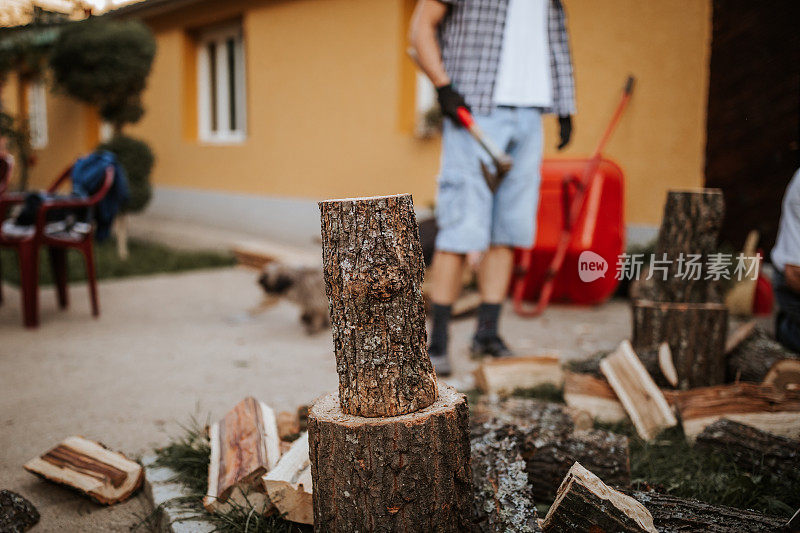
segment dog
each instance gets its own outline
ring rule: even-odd
[[[263,269],[258,281],[266,294],[265,300],[254,312],[262,312],[283,299],[295,304],[301,309],[300,320],[306,330],[307,334],[312,335],[330,327],[329,303],[326,294],[322,268],[291,266],[275,262],[269,262]]]

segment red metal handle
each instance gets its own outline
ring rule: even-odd
[[[473,117],[469,110],[465,107],[462,106],[457,108],[457,114],[460,121],[465,128],[470,129],[473,127],[475,122]]]

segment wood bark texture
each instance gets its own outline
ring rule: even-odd
[[[535,435],[522,431],[521,451],[532,486],[534,499],[541,502],[548,502],[553,500],[560,484],[573,464],[577,461],[610,485],[617,487],[628,487],[631,483],[628,437],[601,430],[582,430],[566,436],[557,436]]]
[[[655,438],[663,429],[677,425],[677,421],[666,399],[636,355],[629,342],[625,340],[620,345],[618,349],[601,361],[600,366],[602,372],[627,412],[638,433],[643,439],[648,440]]]
[[[691,441],[707,427],[716,421],[725,418],[771,433],[793,439],[800,439],[800,391],[779,390],[774,387],[742,382],[742,383],[716,386],[683,391],[676,395],[675,404],[681,418],[685,435]]]
[[[487,428],[471,440],[471,467],[475,491],[473,532],[492,533],[499,531],[511,531],[523,533],[540,531],[537,522],[537,514],[525,462],[521,458],[517,436],[511,426],[490,422]]]
[[[592,532],[641,532],[658,533],[653,524],[653,518],[644,506],[633,498],[613,489],[579,463],[575,463],[569,471],[558,490],[558,495],[545,517],[542,528],[545,533],[557,532],[570,533],[581,531]]]
[[[727,378],[729,382],[737,381],[762,382],[776,363],[787,359],[797,361],[800,365],[800,357],[795,353],[785,348],[762,328],[756,326],[750,330],[748,335],[732,349],[728,355],[727,364]]]
[[[474,408],[471,422],[473,443],[485,433],[501,434],[505,437],[513,437],[523,460],[534,500],[540,502],[552,501],[560,484],[572,465],[577,461],[613,485],[626,486],[630,484],[629,450],[627,437],[600,430],[591,430],[593,420],[584,413],[558,404],[522,398],[510,398],[496,401],[482,399]]]
[[[629,491],[627,493],[643,504],[652,515],[657,530],[661,533],[680,533],[691,532],[724,533],[742,532],[763,533],[781,531],[785,521],[781,519],[763,515],[754,511],[713,505],[696,500],[681,498],[652,491]]]
[[[256,493],[262,493],[259,479],[277,464],[281,452],[276,419],[273,409],[250,396],[240,402],[210,429],[210,440],[211,454],[209,464],[208,487],[207,493],[203,500],[204,507],[210,512],[225,511],[230,505],[229,499],[241,503],[254,488]],[[252,497],[248,496],[249,503],[262,503],[265,499],[258,494]]]
[[[415,531],[462,532],[470,529],[473,504],[472,478],[470,464],[469,414],[465,396],[441,383],[437,401],[427,408],[413,413],[389,418],[368,418],[344,414],[336,394],[324,396],[315,403],[309,413],[309,440],[311,467],[314,485],[313,492],[315,530],[320,532]]]
[[[44,454],[31,460],[23,466],[26,470],[50,481],[68,486],[102,504],[109,505],[123,501],[132,495],[142,484],[144,475],[142,466],[119,453],[109,450],[102,445],[79,436],[72,436]]]
[[[39,522],[40,518],[40,514],[34,505],[25,498],[14,492],[4,489],[0,491],[0,531],[11,533],[22,533],[27,531]]]
[[[566,405],[572,408],[588,412],[592,418],[605,423],[616,423],[628,420],[628,416],[618,398],[616,394],[602,375],[598,377],[591,374],[583,374],[566,371],[563,395]]]
[[[718,281],[707,280],[705,270],[697,276],[682,276],[680,258],[682,253],[685,259],[691,254],[697,254],[701,256],[699,263],[705,265],[709,254],[717,252],[718,238],[724,215],[724,199],[721,189],[700,189],[693,191],[668,191],[661,225],[655,251],[655,259],[660,261],[665,258],[669,261],[666,279],[658,273],[654,275],[653,294],[656,301],[679,303],[695,302],[693,303],[722,302],[722,296]]]
[[[421,286],[423,281],[424,266],[411,195],[320,201],[324,269],[326,292],[329,299],[333,339],[339,377],[339,396],[343,412],[355,416],[376,417],[406,414],[428,407],[436,400],[437,388],[435,372],[427,354],[425,320]]]
[[[779,436],[727,419],[720,419],[707,427],[696,437],[695,446],[709,450],[710,452],[728,454],[741,470],[778,479],[800,480],[800,441],[794,440]]]
[[[292,445],[290,449],[283,455],[275,467],[262,477],[263,485],[271,503],[277,508],[279,514],[289,521],[307,524],[313,524],[313,494],[308,445],[308,433],[303,433]]]
[[[481,392],[490,393],[512,392],[517,389],[524,389],[531,388],[545,384],[551,384],[559,388],[563,385],[563,370],[558,357],[548,356],[521,356],[485,360],[474,372],[476,386]]]
[[[725,381],[725,342],[727,334],[728,312],[723,304],[691,304],[656,302],[640,300],[633,303],[633,329],[632,344],[637,351],[657,351],[661,342],[667,342],[671,351],[674,366],[678,376],[678,387],[683,389],[720,384]],[[658,368],[656,354],[655,367]]]

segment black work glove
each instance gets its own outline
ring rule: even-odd
[[[438,102],[444,116],[448,117],[460,126],[462,125],[458,117],[457,110],[460,107],[464,107],[470,109],[466,103],[464,97],[453,88],[451,83],[437,88]]]
[[[568,145],[571,139],[572,131],[572,120],[570,114],[565,116],[559,116],[560,136],[560,141],[556,148],[559,150],[561,150]]]

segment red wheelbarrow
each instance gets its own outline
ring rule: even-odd
[[[623,173],[619,166],[602,156],[602,152],[620,118],[632,93],[635,78],[629,76],[618,106],[592,157],[587,159],[545,159],[542,164],[536,241],[533,248],[517,250],[515,254],[515,270],[510,289],[515,311],[522,316],[536,316],[542,313],[551,299],[582,304],[598,304],[609,298],[617,287],[616,271],[617,259],[624,249],[624,182]],[[526,306],[528,301],[538,301],[535,307]]]

